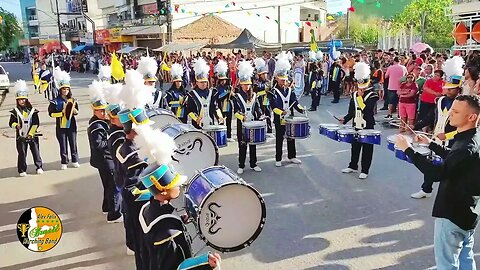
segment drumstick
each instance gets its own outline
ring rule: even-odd
[[[407,123],[400,118],[401,122],[414,134],[417,135],[417,133],[411,128],[410,127]]]
[[[340,121],[340,119],[338,118],[332,113],[328,110],[326,110],[328,114],[329,114],[338,121]]]

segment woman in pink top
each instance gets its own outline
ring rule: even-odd
[[[404,123],[406,123],[413,129],[414,123],[415,125],[416,111],[417,95],[418,87],[415,81],[415,76],[410,72],[406,77],[407,81],[401,84],[400,89],[398,92],[399,96],[399,115],[402,121],[400,125],[400,132],[404,132],[408,130],[407,129]]]

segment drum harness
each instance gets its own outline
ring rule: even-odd
[[[239,93],[238,96],[238,97],[242,104],[242,105],[245,109],[245,122],[253,121],[254,120],[253,109],[255,104],[256,98],[256,93],[253,93],[252,99],[251,103],[247,103]]]
[[[19,135],[24,138],[26,138],[28,134],[30,127],[31,119],[35,111],[35,110],[33,107],[30,111],[27,117],[25,119],[23,113],[18,110],[18,108],[15,108],[15,110],[20,121],[18,122],[21,122],[21,128],[19,131]]]
[[[363,130],[366,126],[366,122],[363,118],[363,114],[362,112],[365,105],[363,102],[367,100],[373,93],[373,92],[368,93],[365,97],[364,99],[362,97],[358,96],[358,92],[355,92],[353,98],[355,105],[355,115],[354,120],[355,128]],[[363,99],[361,103],[358,99],[359,99],[359,97]],[[363,109],[362,107],[363,104]]]
[[[212,121],[210,117],[210,102],[212,94],[212,90],[207,90],[210,92],[209,93],[206,99],[201,97],[194,89],[193,93],[196,97],[200,104],[199,116],[202,117],[202,122],[203,126],[207,126],[211,125]],[[206,115],[205,117],[205,113],[206,111]]]

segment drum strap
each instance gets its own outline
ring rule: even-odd
[[[449,120],[449,114],[450,110],[446,108],[442,109],[442,102],[445,97],[443,96],[437,100],[437,120],[434,131],[434,135],[436,135],[437,135],[441,133],[445,133],[445,128]],[[443,143],[435,136],[436,140],[439,143]]]
[[[144,217],[143,216],[143,211],[144,213],[146,207],[150,205],[150,202],[146,202],[142,207],[140,211],[139,220],[141,226],[143,231],[145,234],[149,232],[155,224],[156,224],[162,220],[170,218],[177,220],[181,222],[182,222],[180,218],[178,216],[171,214],[165,214],[161,215],[154,219],[151,223],[147,225]]]
[[[363,110],[365,107],[364,101],[365,101],[369,98],[372,93],[373,92],[368,93],[365,97],[364,99],[358,95],[356,91],[353,96],[353,98],[355,105],[355,116],[353,121],[354,121],[355,128],[360,129],[364,129],[366,126],[366,122],[363,118]]]
[[[32,117],[35,110],[34,108],[31,109],[26,118],[25,116],[24,118],[24,114],[17,109],[19,108],[15,108],[19,122],[21,121],[21,125],[20,136],[25,137],[27,136],[30,128],[31,120]]]
[[[287,94],[285,97],[281,92],[281,91],[276,88],[275,89],[275,90],[279,96],[282,100],[282,106],[283,110],[288,110],[289,106],[290,96],[291,96],[291,92],[290,88],[287,88]]]
[[[199,112],[199,116],[202,117],[203,126],[207,126],[211,124],[212,120],[210,118],[210,107],[209,109],[212,92],[214,91],[209,90],[209,93],[206,99],[201,97],[200,96],[194,89],[193,93],[199,102],[200,106]]]
[[[253,121],[254,117],[253,112],[256,99],[256,93],[253,93],[252,100],[251,102],[247,103],[243,98],[240,93],[237,93],[238,97],[241,102],[243,107],[245,110],[246,117],[244,122]]]

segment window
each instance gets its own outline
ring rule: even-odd
[[[319,20],[319,14],[315,14],[314,16],[314,20],[317,21]]]
[[[0,75],[5,75],[6,73],[2,66],[0,66]]]

